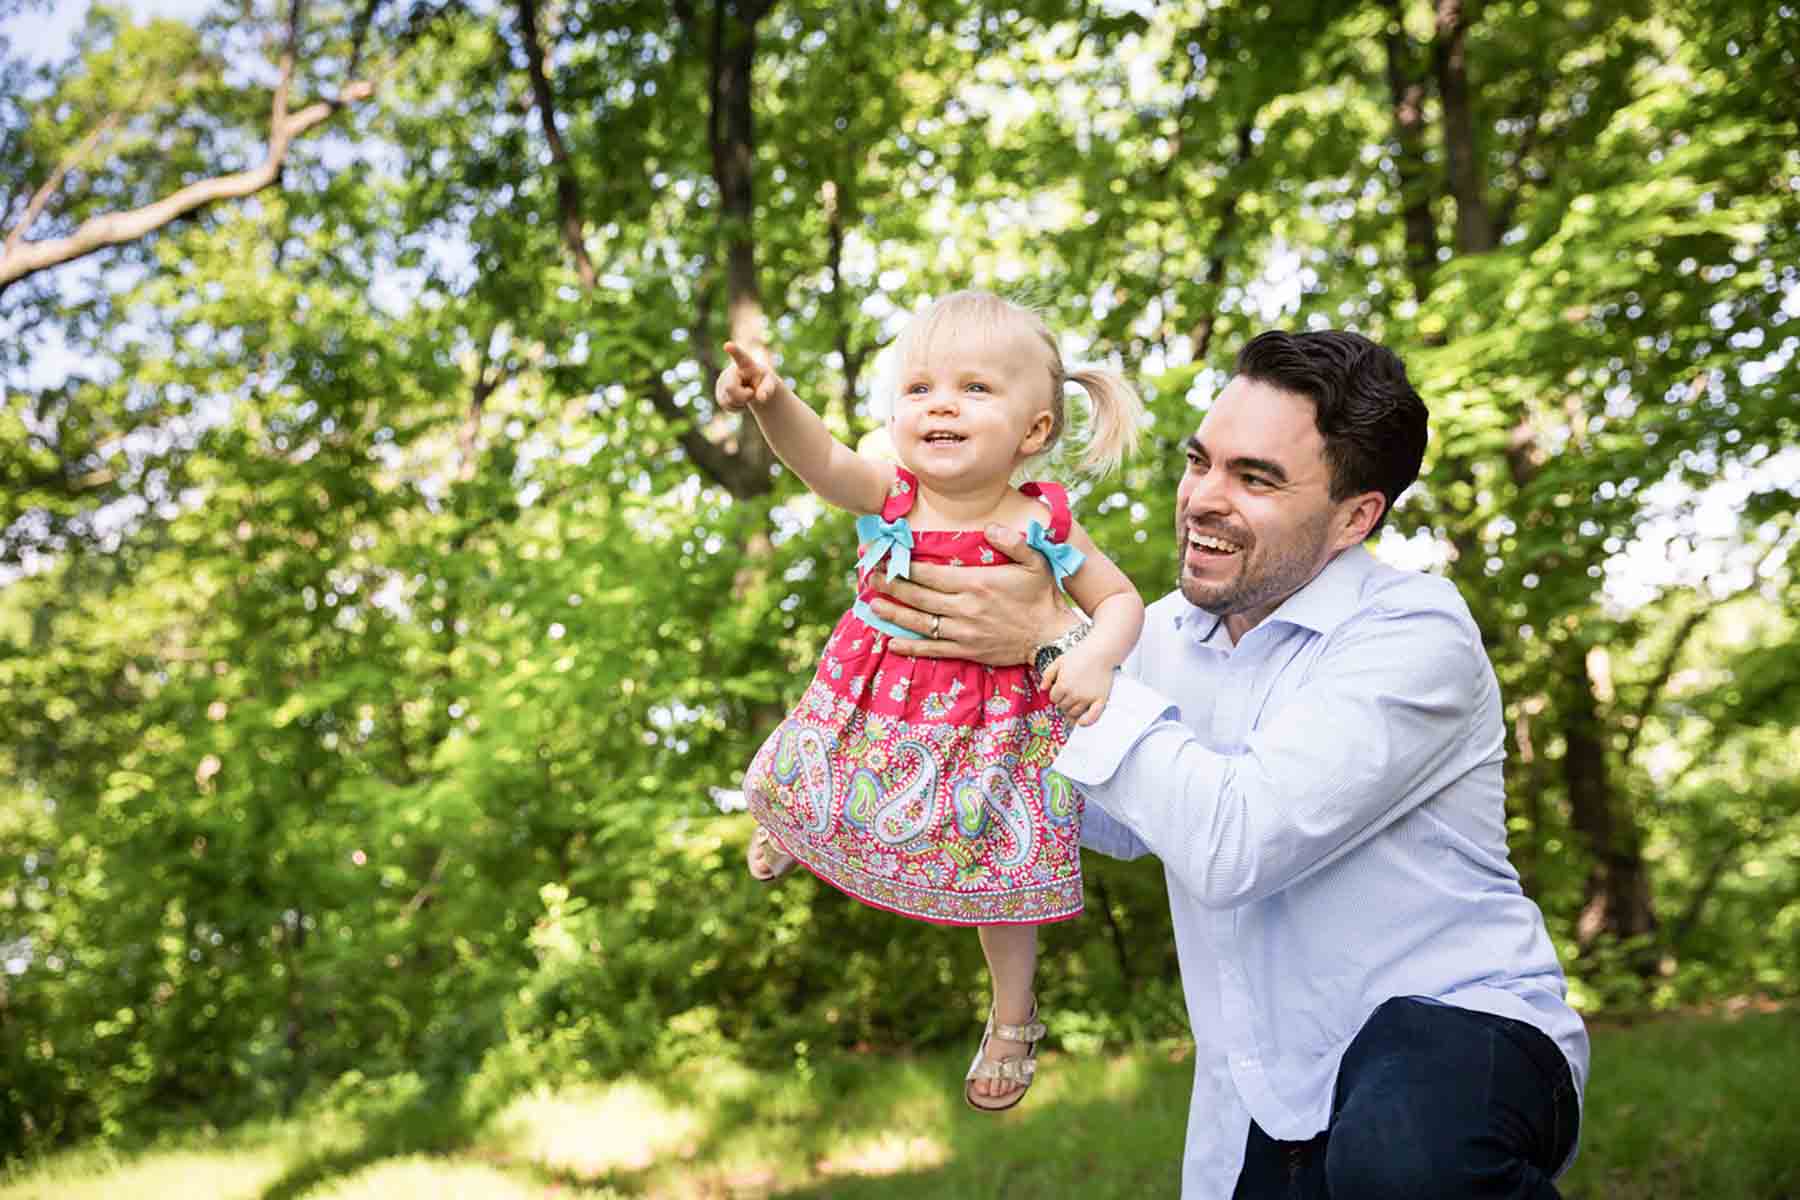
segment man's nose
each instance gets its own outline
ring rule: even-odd
[[[1209,470],[1205,474],[1191,475],[1185,480],[1181,496],[1182,514],[1190,518],[1198,514],[1216,514],[1226,511],[1229,507],[1223,482],[1223,471]]]

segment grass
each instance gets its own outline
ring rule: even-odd
[[[1002,1196],[1136,1200],[1175,1196],[1191,1069],[1178,1052],[1141,1051],[1110,1057],[1049,1056],[1027,1104],[997,1119],[965,1111],[956,1083],[966,1062],[961,1056],[848,1057],[802,1064],[771,1076],[718,1062],[665,1079],[524,1094],[475,1132],[447,1140],[441,1111],[363,1125],[341,1112],[225,1133],[190,1133],[132,1154],[77,1149],[0,1173],[0,1200],[174,1200],[625,1200],[640,1197],[705,1200],[739,1197],[956,1200]],[[1665,1018],[1597,1030],[1581,1160],[1561,1185],[1570,1200],[1769,1200],[1800,1195],[1800,1156],[1794,1153],[1786,1089],[1800,1073],[1800,1010],[1730,1016]]]

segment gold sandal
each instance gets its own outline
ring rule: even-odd
[[[753,879],[765,884],[772,884],[794,870],[799,860],[787,852],[765,827],[758,825],[752,835],[746,851],[746,866]],[[759,855],[768,872],[764,874],[758,872],[756,862]]]
[[[1034,1000],[1030,1019],[1024,1025],[996,1024],[992,1008],[978,1049],[965,1078],[965,1100],[971,1108],[984,1112],[1000,1112],[1015,1106],[1023,1099],[1034,1078],[1037,1044],[1047,1033],[1046,1026],[1037,1020],[1037,1006]],[[971,1085],[978,1079],[998,1080],[1021,1085],[1017,1093],[1004,1103],[988,1104],[978,1102]],[[1028,1048],[1023,1056],[1014,1055],[995,1061],[983,1060],[991,1037],[1026,1043]]]

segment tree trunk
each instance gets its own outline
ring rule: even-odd
[[[1509,811],[1523,818],[1528,831],[1522,845],[1509,835],[1511,856],[1526,894],[1536,897],[1541,881],[1541,867],[1543,855],[1545,774],[1543,757],[1535,743],[1533,717],[1535,697],[1519,704],[1511,732],[1511,746],[1504,765],[1505,785]]]
[[[1438,237],[1431,205],[1432,190],[1425,158],[1425,111],[1426,87],[1422,65],[1418,63],[1413,41],[1405,31],[1400,0],[1394,0],[1390,28],[1386,37],[1387,71],[1398,151],[1395,161],[1402,202],[1408,269],[1416,300],[1422,302],[1430,291],[1433,274],[1437,265]]]
[[[1642,855],[1641,836],[1621,796],[1617,795],[1606,754],[1605,730],[1586,661],[1585,646],[1572,640],[1563,652],[1565,677],[1569,682],[1564,700],[1564,779],[1573,828],[1586,844],[1593,860],[1586,888],[1587,898],[1577,922],[1577,944],[1584,952],[1604,936],[1622,940],[1654,933],[1657,928],[1647,868]],[[1638,965],[1646,971],[1653,968],[1655,958],[1648,956]]]
[[[1467,14],[1465,0],[1438,0],[1436,13],[1437,35],[1432,48],[1443,118],[1443,131],[1450,188],[1457,205],[1456,246],[1461,253],[1479,253],[1496,247],[1499,235],[1486,199],[1486,187],[1475,126],[1466,59]]]
[[[756,26],[767,4],[741,4],[728,16],[725,0],[716,0],[713,23],[711,108],[709,125],[713,170],[721,201],[721,222],[725,245],[728,332],[730,339],[759,357],[768,355],[767,324],[757,273],[754,236],[754,143],[752,77],[757,42]],[[746,412],[740,419],[737,454],[748,474],[765,478],[775,459],[754,419]]]

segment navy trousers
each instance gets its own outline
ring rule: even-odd
[[[1578,1118],[1577,1097],[1566,1060],[1550,1037],[1524,1022],[1416,999],[1395,998],[1377,1008],[1348,1048],[1339,1071],[1328,1130],[1304,1142],[1275,1141],[1252,1121],[1244,1164],[1234,1195],[1237,1200],[1476,1200],[1550,1200],[1559,1196],[1551,1177],[1574,1147]]]

